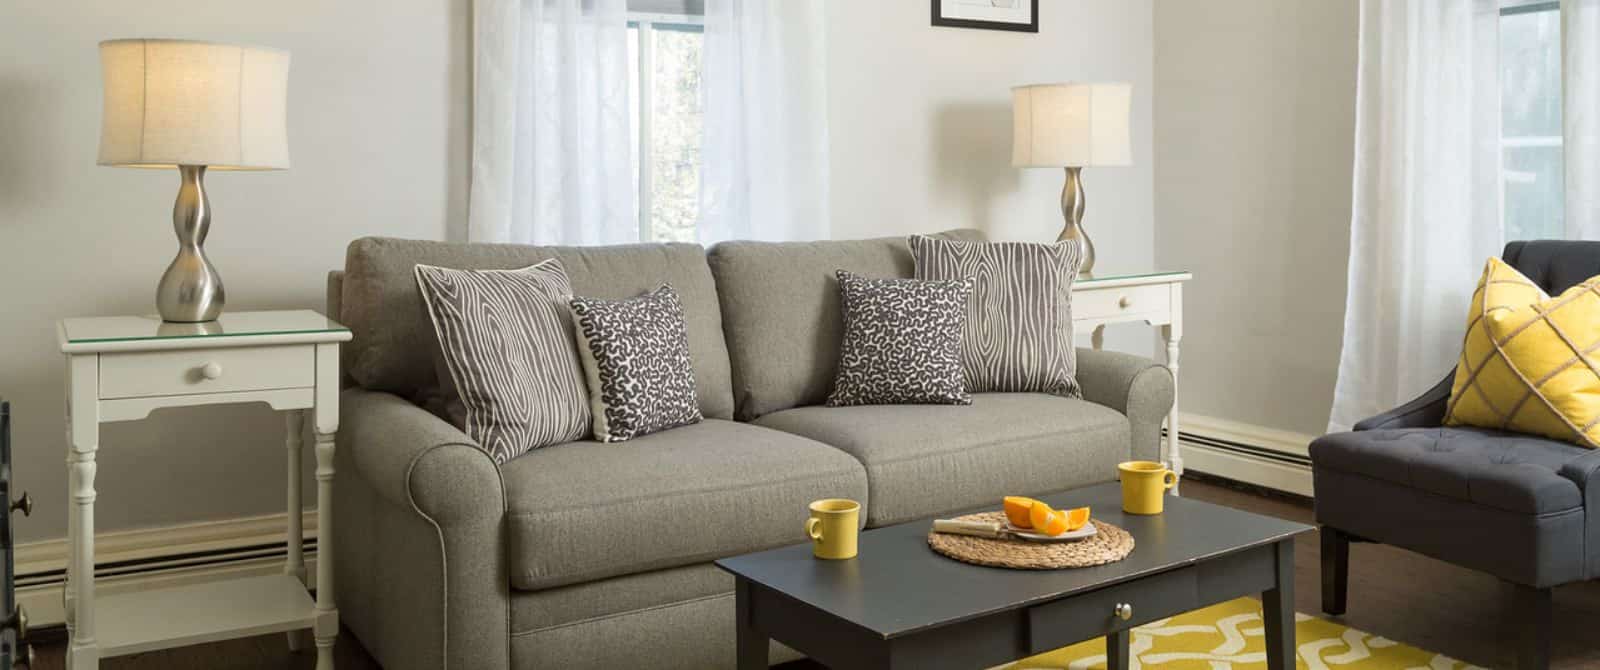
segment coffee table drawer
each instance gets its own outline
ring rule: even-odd
[[[1030,608],[1027,612],[1031,653],[1040,653],[1199,608],[1196,570],[1192,567],[1186,567],[1080,594]],[[1126,620],[1118,614],[1121,606],[1128,607]]]

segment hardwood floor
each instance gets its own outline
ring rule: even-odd
[[[1490,668],[1511,668],[1513,661],[1507,605],[1511,594],[1494,578],[1387,546],[1359,544],[1352,546],[1348,614],[1338,620],[1353,627]],[[111,659],[100,664],[107,670],[311,670],[315,666],[313,653],[290,654],[280,634]],[[1600,581],[1560,588],[1555,595],[1553,669],[1600,668]],[[1313,516],[1307,502],[1248,492],[1196,479],[1186,479],[1183,488],[1185,496],[1308,523]],[[1315,533],[1300,537],[1296,546],[1296,606],[1301,613],[1320,615],[1319,541]],[[370,670],[378,667],[348,634],[339,641],[337,663],[340,670]],[[62,669],[62,644],[38,644],[35,670]],[[803,670],[821,667],[808,662],[787,665],[784,670]]]

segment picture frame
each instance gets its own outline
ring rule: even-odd
[[[1039,0],[931,0],[932,25],[937,26],[1039,33]]]

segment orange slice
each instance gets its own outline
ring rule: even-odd
[[[1056,536],[1067,532],[1067,519],[1065,514],[1053,510],[1046,503],[1036,501],[1029,510],[1031,523],[1034,531],[1045,535]]]
[[[1024,529],[1033,527],[1030,516],[1030,509],[1038,502],[1031,498],[1016,496],[1006,496],[1003,500],[1004,512],[1008,520],[1013,526]]]
[[[1069,532],[1078,530],[1086,525],[1090,519],[1091,511],[1090,507],[1082,507],[1062,512],[1066,522],[1066,527],[1064,532]]]

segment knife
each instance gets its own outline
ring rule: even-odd
[[[955,534],[989,538],[994,539],[1026,539],[1017,533],[1008,529],[999,522],[981,522],[940,519],[935,519],[933,523],[933,532]]]

